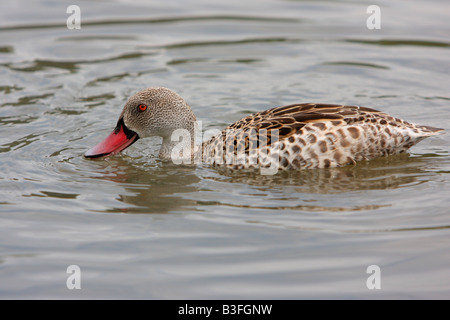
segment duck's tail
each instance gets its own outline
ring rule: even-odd
[[[444,129],[430,126],[420,125],[416,125],[417,129],[419,129],[424,136],[429,136],[443,134],[445,133]]]

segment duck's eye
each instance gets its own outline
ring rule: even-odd
[[[139,110],[141,111],[145,111],[147,109],[147,105],[143,104],[139,104],[138,107]]]

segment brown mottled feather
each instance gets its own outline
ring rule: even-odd
[[[223,134],[228,130],[232,129],[247,130],[254,129],[258,131],[265,128],[270,136],[270,130],[279,129],[279,140],[285,139],[298,132],[305,124],[313,122],[323,122],[333,120],[343,120],[347,117],[353,118],[358,115],[360,110],[381,114],[381,112],[373,109],[351,106],[328,104],[320,104],[307,103],[303,104],[295,104],[273,108],[265,111],[254,114],[238,121],[224,129]]]
[[[379,156],[403,152],[417,142],[428,136],[439,133],[442,129],[424,126],[418,126],[390,116],[385,113],[367,107],[306,103],[277,107],[245,117],[223,130],[221,134],[212,138],[203,144],[203,148],[207,156],[217,156],[219,148],[225,152],[225,146],[227,137],[235,140],[235,153],[238,147],[237,141],[244,139],[245,154],[249,154],[255,147],[257,143],[249,143],[248,135],[254,132],[258,141],[260,133],[267,133],[267,140],[260,144],[258,148],[268,147],[270,152],[273,144],[282,149],[278,152],[272,152],[273,157],[279,156],[281,168],[304,168],[341,166],[365,159],[372,159]],[[240,167],[252,167],[247,163],[242,163]],[[272,135],[278,133],[278,139]]]

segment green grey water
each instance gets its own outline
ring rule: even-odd
[[[0,3],[0,298],[58,298],[237,299],[370,298],[450,298],[450,143],[448,137],[450,114],[450,30],[448,1],[380,1],[381,29],[369,30],[366,26],[368,1],[315,1],[263,0],[210,2],[205,0],[171,1],[77,1],[81,11],[81,30],[66,27],[68,1],[19,1]],[[141,139],[122,154],[95,161],[83,159],[83,153],[111,132],[128,96],[151,85],[171,88],[187,100],[205,129],[220,129],[247,114],[280,105],[304,102],[351,104],[379,109],[411,122],[445,128],[448,133],[424,140],[406,155],[384,158],[343,168],[285,172],[266,177],[254,172],[232,172],[203,166],[187,167],[164,164],[157,159],[159,139]],[[66,285],[69,265],[81,267],[81,290],[69,290]],[[381,289],[369,290],[367,268],[374,264],[381,268]]]

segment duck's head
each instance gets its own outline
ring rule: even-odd
[[[174,130],[179,129],[185,129],[191,132],[196,119],[191,109],[184,99],[174,92],[166,88],[158,87],[153,87],[141,91],[132,96],[125,105],[114,130],[107,138],[86,152],[84,156],[87,158],[95,158],[118,153],[125,149],[138,140],[138,139],[153,136],[159,136],[163,137],[163,142],[171,137]]]

